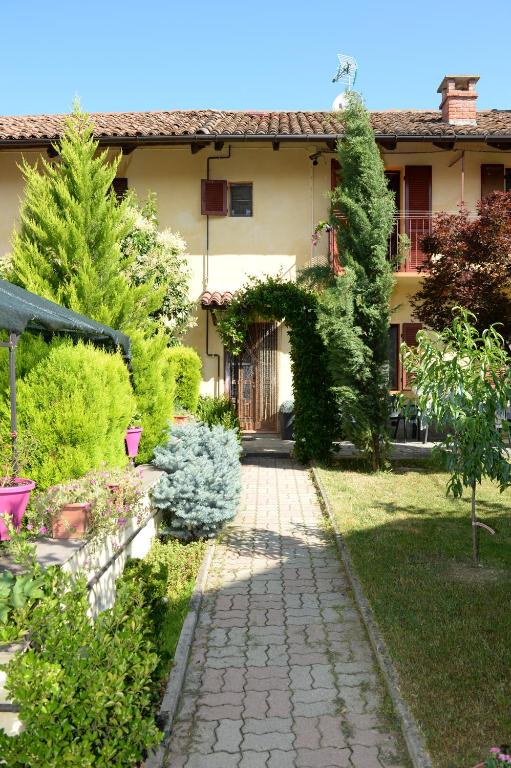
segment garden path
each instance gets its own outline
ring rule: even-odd
[[[290,459],[259,456],[244,464],[241,510],[216,547],[167,757],[166,768],[382,768],[408,765],[397,726],[391,726],[382,713],[385,692],[363,626],[352,600],[346,577],[330,537],[323,526],[318,500],[308,471]]]

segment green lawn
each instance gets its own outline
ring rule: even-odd
[[[371,603],[399,674],[402,690],[424,733],[435,764],[439,768],[468,768],[487,755],[488,747],[511,741],[511,490],[502,494],[487,482],[480,488],[480,518],[498,531],[494,537],[481,531],[481,568],[471,566],[470,499],[455,500],[445,495],[446,475],[425,465],[406,468],[397,464],[392,471],[370,475],[353,462],[320,469],[320,475],[332,503],[340,531],[348,546],[367,597]]]

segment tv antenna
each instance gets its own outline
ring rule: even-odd
[[[333,83],[340,82],[344,83],[346,92],[351,91],[355,83],[357,74],[358,66],[354,57],[342,54],[338,54],[337,57],[339,62],[336,74],[332,81]]]

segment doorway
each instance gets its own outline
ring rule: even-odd
[[[226,354],[226,379],[229,397],[236,407],[242,431],[249,432],[276,432],[278,427],[277,398],[277,328],[275,323],[265,322],[258,322],[250,325],[248,329],[246,347],[238,357]]]

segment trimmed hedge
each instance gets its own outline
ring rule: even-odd
[[[202,362],[197,352],[190,347],[178,346],[169,349],[170,359],[174,367],[176,384],[175,395],[175,402],[191,413],[195,413],[197,408],[202,374]]]
[[[133,333],[131,337],[133,353],[133,383],[137,406],[143,429],[137,461],[141,463],[148,462],[152,459],[155,447],[164,440],[168,423],[173,413],[176,386],[175,375],[175,364],[171,357],[166,335],[160,333],[148,339],[142,338],[140,334]]]
[[[174,537],[187,540],[213,536],[229,520],[233,518],[237,511],[241,486],[241,475],[239,457],[241,451],[235,430],[227,430],[220,426],[209,427],[200,421],[179,427],[171,427],[169,441],[155,450],[154,463],[158,469],[164,470],[165,474],[152,492],[153,501],[157,509],[161,510]]]
[[[69,479],[80,477],[93,468],[98,468],[104,463],[108,466],[121,466],[127,463],[124,444],[125,429],[135,408],[135,401],[130,384],[128,371],[120,355],[109,353],[81,342],[75,345],[68,341],[51,348],[48,355],[35,365],[17,387],[18,419],[20,432],[28,431],[35,444],[24,471],[42,489]],[[2,430],[5,435],[9,432],[9,412],[7,398],[2,404]]]

